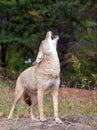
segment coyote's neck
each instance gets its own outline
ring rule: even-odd
[[[60,65],[58,56],[57,52],[55,52],[51,53],[45,54],[43,59],[41,63],[37,64],[36,69],[37,67],[37,73],[40,74],[40,73],[43,74],[48,75],[52,75],[52,77],[54,77],[59,76],[60,70]]]

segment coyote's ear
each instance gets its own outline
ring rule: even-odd
[[[43,53],[40,49],[39,51],[36,59],[36,63],[40,63],[43,59]]]

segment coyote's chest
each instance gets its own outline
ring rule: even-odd
[[[37,74],[40,75],[45,78],[52,79],[58,77],[60,73],[60,65],[58,57],[57,59],[50,59],[52,58],[48,59],[50,58],[46,59],[47,60],[43,59],[45,60],[37,67]]]

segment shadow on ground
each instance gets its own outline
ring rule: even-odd
[[[0,121],[0,130],[97,130],[97,117],[90,116],[86,116],[76,115],[74,116],[65,116],[61,117],[61,118],[63,122],[63,124],[57,124],[55,123],[53,118],[51,117],[47,118],[47,121],[46,122],[34,121],[33,121],[29,118],[14,118],[11,120],[6,119],[8,118],[1,118]]]

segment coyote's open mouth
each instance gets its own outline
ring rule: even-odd
[[[51,39],[53,40],[55,37],[54,33],[52,31],[51,33]]]

